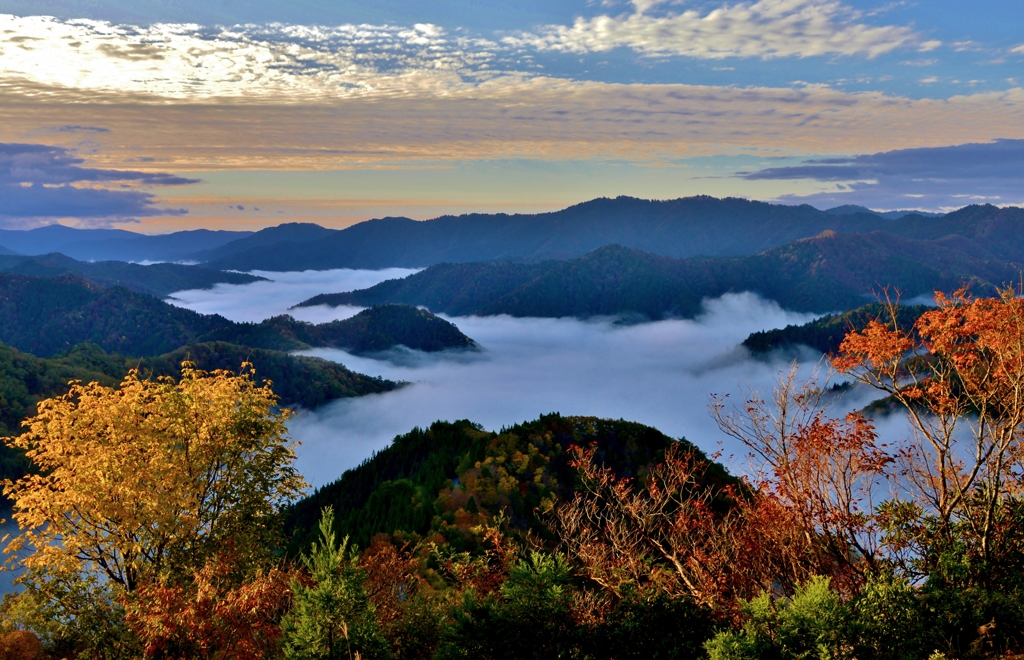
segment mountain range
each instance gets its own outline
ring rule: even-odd
[[[214,249],[224,244],[249,236],[253,232],[197,230],[191,230],[151,236],[125,230],[109,229],[77,229],[60,225],[50,225],[29,230],[0,230],[0,245],[14,253],[33,256],[59,252],[73,258],[87,261],[104,260],[133,261],[171,261],[186,260],[192,253]]]
[[[473,214],[441,217],[424,222],[403,218],[386,218],[364,222],[338,231],[311,224],[289,223],[255,232],[214,232],[200,230],[148,237],[121,230],[78,230],[54,225],[29,231],[0,231],[0,245],[28,256],[57,251],[80,260],[163,261],[192,261],[220,269],[278,271],[341,268],[425,267],[436,263],[493,260],[533,261],[576,257],[613,243],[671,257],[732,256],[754,253],[829,230],[847,233],[889,229],[893,219],[928,219],[913,212],[878,213],[863,207],[846,206],[824,212],[809,206],[787,206],[732,198],[723,199],[701,196],[656,202],[628,197],[594,199],[556,212],[533,214]]]
[[[817,236],[744,257],[674,259],[616,245],[602,247],[581,258],[532,264],[498,263],[443,264],[431,267],[403,279],[386,281],[368,289],[316,296],[298,305],[374,305],[392,303],[424,306],[434,312],[455,315],[508,315],[524,317],[586,317],[610,315],[641,315],[648,318],[693,317],[701,312],[703,299],[752,290],[790,310],[822,313],[860,307],[887,286],[900,290],[906,300],[969,283],[977,294],[992,293],[995,288],[1020,278],[1021,264],[994,258],[987,249],[964,237],[929,240],[909,239],[882,232],[854,235],[827,231]]]

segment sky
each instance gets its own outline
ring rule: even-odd
[[[664,199],[704,193],[827,207],[852,203],[879,209],[951,210],[971,203],[1023,204],[1024,189],[1024,6],[1015,2],[817,0],[512,0],[498,4],[466,0],[294,0],[0,0],[0,227],[25,228],[58,222],[81,227],[118,227],[151,233],[197,228],[252,229],[299,220],[340,227],[373,217],[399,215],[423,219],[451,212],[546,212],[599,196],[627,195]]]

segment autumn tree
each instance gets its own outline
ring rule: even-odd
[[[980,565],[993,567],[1006,552],[1020,546],[1021,496],[1024,492],[1021,435],[1024,430],[1024,303],[1010,287],[995,298],[973,298],[964,288],[949,296],[936,292],[937,309],[923,314],[911,330],[877,321],[846,337],[833,363],[838,370],[881,391],[905,409],[913,433],[909,441],[902,444],[896,456],[901,469],[899,482],[907,501],[892,504],[884,510],[892,524],[892,543],[906,550],[919,575],[929,574],[939,559],[938,549],[964,545]]]
[[[802,381],[795,366],[787,373],[780,374],[769,398],[749,390],[740,405],[729,407],[727,397],[712,397],[711,411],[720,428],[728,435],[738,440],[748,449],[754,483],[761,496],[771,495],[802,530],[806,552],[818,555],[818,566],[838,578],[837,584],[851,589],[850,579],[861,583],[882,558],[880,530],[873,515],[877,492],[884,491],[893,459],[878,440],[872,422],[859,413],[849,413],[839,418],[828,415],[831,401],[814,376]]]
[[[582,481],[573,499],[554,508],[549,523],[583,577],[610,597],[609,605],[637,592],[664,593],[673,598],[686,598],[709,608],[730,608],[738,597],[749,597],[778,585],[794,585],[814,572],[814,564],[804,555],[799,530],[790,511],[769,495],[765,497],[738,483],[724,483],[711,474],[708,459],[674,445],[643,479],[620,478],[612,471],[595,464],[593,448],[572,448],[573,461]]]
[[[204,372],[185,362],[179,382],[169,378],[143,380],[132,370],[118,388],[73,382],[67,395],[40,402],[37,415],[25,421],[26,434],[5,441],[24,450],[39,472],[4,484],[4,493],[13,503],[14,517],[24,532],[10,541],[6,552],[26,568],[101,574],[115,588],[131,593],[148,580],[189,579],[214,551],[231,541],[241,567],[264,565],[272,549],[280,545],[278,514],[280,506],[300,493],[305,484],[292,465],[295,455],[284,426],[290,411],[279,409],[269,384],[258,385],[248,364],[239,375],[226,371]]]
[[[237,566],[235,554],[228,548],[210,556],[204,565],[196,569],[191,583],[169,584],[159,581],[145,583],[125,599],[126,619],[128,626],[142,642],[142,652],[146,658],[212,660],[258,660],[276,655],[281,634],[280,620],[287,610],[291,594],[290,583],[294,576],[290,572],[274,568],[259,571],[240,582],[236,576]]]

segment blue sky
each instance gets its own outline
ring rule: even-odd
[[[17,186],[0,206],[0,225],[25,226],[54,222],[160,231],[197,226],[256,227],[299,218],[338,226],[383,214],[428,217],[448,212],[545,210],[608,193],[664,198],[703,193],[816,204],[860,203],[879,208],[949,209],[971,202],[1022,203],[1019,168],[1024,130],[1024,7],[1012,2],[877,2],[826,0],[684,0],[475,2],[470,0],[345,2],[138,1],[0,0],[0,154],[0,185]],[[76,180],[48,181],[48,167],[66,167],[69,158],[93,174]],[[962,172],[964,157],[1007,164],[1010,170]],[[808,161],[853,159],[827,173]]]

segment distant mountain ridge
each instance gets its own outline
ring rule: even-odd
[[[845,234],[883,231],[910,239],[935,239],[953,235],[971,238],[999,259],[1024,262],[1020,209],[973,205],[947,215],[910,211],[876,212],[862,206],[848,205],[822,211],[807,205],[791,206],[739,199],[700,196],[660,201],[626,197],[593,199],[558,211],[535,214],[471,214],[418,221],[407,218],[387,218],[365,221],[339,231],[307,223],[288,223],[255,232],[210,232],[202,230],[147,237],[120,230],[78,230],[54,225],[25,232],[0,231],[0,245],[19,253],[36,254],[58,251],[81,260],[170,261],[200,262],[214,269],[286,271],[345,268],[425,267],[442,263],[493,261],[534,262],[577,258],[607,244],[615,244],[673,258],[746,256],[829,231]]]
[[[556,212],[527,215],[479,214],[444,216],[424,222],[401,218],[386,218],[364,222],[307,242],[268,244],[207,262],[208,267],[246,271],[257,269],[275,271],[342,268],[424,267],[444,262],[466,262],[496,260],[531,261],[574,258],[611,243],[672,257],[730,256],[754,253],[828,230],[843,232],[863,232],[886,228],[889,223],[874,215],[835,216],[808,206],[786,206],[733,198],[720,199],[702,196],[664,201],[653,201],[627,197],[594,199]]]
[[[992,293],[994,288],[1019,278],[1020,263],[999,260],[967,238],[932,240],[909,239],[882,232],[843,234],[827,231],[816,237],[802,239],[758,254],[741,257],[674,259],[620,246],[606,246],[577,259],[530,264],[498,263],[440,264],[400,280],[389,280],[364,290],[318,295],[298,305],[360,305],[395,303],[424,306],[434,312],[455,315],[509,315],[523,317],[583,317],[638,314],[648,318],[693,317],[701,312],[703,299],[751,290],[791,310],[820,313],[857,308],[871,300],[872,292],[888,285],[900,289],[907,298],[970,283],[977,294]]]
[[[105,287],[122,286],[136,292],[162,297],[174,292],[191,289],[208,289],[218,283],[245,284],[263,280],[264,278],[242,273],[169,263],[145,265],[115,261],[82,262],[58,253],[45,254],[40,256],[4,255],[0,252],[0,271],[31,276],[53,277],[66,274],[76,274],[89,281]]]
[[[253,232],[198,229],[151,236],[125,230],[103,229],[77,229],[60,225],[50,225],[30,230],[0,230],[0,244],[16,253],[32,256],[58,252],[75,259],[86,261],[172,261],[187,260],[189,255],[205,250],[211,250],[227,243],[249,236]]]

